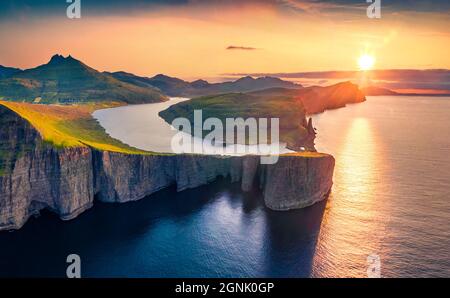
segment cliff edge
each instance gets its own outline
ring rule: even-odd
[[[28,218],[44,209],[53,210],[63,221],[74,218],[84,211],[92,207],[95,199],[105,202],[126,202],[141,199],[168,186],[175,185],[179,191],[209,183],[220,177],[229,178],[231,182],[240,182],[243,190],[248,191],[254,187],[262,189],[266,206],[274,210],[284,210],[306,207],[326,198],[332,186],[332,179],[335,161],[331,155],[316,153],[303,153],[282,155],[277,163],[272,165],[261,165],[257,156],[232,157],[228,156],[194,155],[131,154],[98,150],[89,146],[55,147],[44,140],[37,130],[27,121],[14,112],[4,106],[0,105],[0,205],[0,230],[19,229],[24,225]]]

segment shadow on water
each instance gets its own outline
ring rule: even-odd
[[[245,193],[241,192],[238,184],[231,184],[224,179],[208,185],[178,193],[174,187],[163,190],[143,200],[122,204],[96,203],[94,207],[73,220],[65,222],[46,210],[37,218],[32,218],[20,231],[0,232],[0,277],[65,276],[67,255],[74,253],[81,255],[83,276],[152,277],[209,277],[232,276],[255,277],[274,276],[309,276],[324,209],[326,203],[322,202],[306,209],[284,212],[269,211],[264,205],[261,194],[256,191]]]
[[[267,211],[268,250],[266,264],[267,267],[266,276],[277,277],[309,277],[311,273],[316,246],[327,199],[310,207],[304,209],[281,212]]]

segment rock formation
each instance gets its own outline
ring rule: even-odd
[[[70,220],[93,206],[94,200],[106,202],[126,202],[141,199],[155,192],[171,185],[176,185],[178,191],[203,185],[213,181],[219,177],[227,177],[232,182],[240,182],[245,192],[259,186],[263,191],[265,204],[270,208],[276,210],[285,210],[305,207],[325,198],[331,189],[334,164],[334,157],[324,154],[317,154],[312,157],[300,154],[282,155],[277,163],[272,165],[261,165],[258,156],[246,156],[240,157],[201,155],[166,155],[162,154],[144,155],[135,155],[100,151],[87,147],[56,148],[43,142],[38,132],[27,122],[5,107],[0,106],[2,130],[0,137],[0,230],[17,229],[23,226],[29,217],[46,208],[56,213],[62,220]]]

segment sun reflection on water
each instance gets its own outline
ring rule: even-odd
[[[381,241],[383,230],[383,220],[378,217],[379,211],[377,197],[377,190],[379,184],[382,154],[369,121],[364,118],[355,118],[345,127],[342,135],[345,135],[337,146],[338,150],[335,155],[336,161],[336,166],[333,189],[329,199],[321,227],[314,259],[314,269],[313,276],[365,276],[367,266],[366,259],[369,254],[381,254]]]

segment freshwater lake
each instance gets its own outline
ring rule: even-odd
[[[371,97],[365,102],[313,116],[313,122],[318,131],[317,150],[335,155],[336,161],[333,190],[328,200],[304,209],[285,212],[274,212],[264,207],[260,192],[243,194],[237,185],[231,185],[223,180],[195,189],[176,193],[174,189],[166,189],[140,201],[123,204],[109,204],[99,203],[76,219],[66,222],[60,221],[55,215],[48,213],[30,221],[19,231],[0,233],[0,276],[65,276],[67,255],[75,253],[81,256],[83,277],[367,277],[367,256],[379,256],[382,277],[450,277],[450,97]],[[111,135],[131,145],[145,149],[159,144],[163,148],[168,127],[152,115],[168,103],[126,107],[101,111],[95,116]]]

